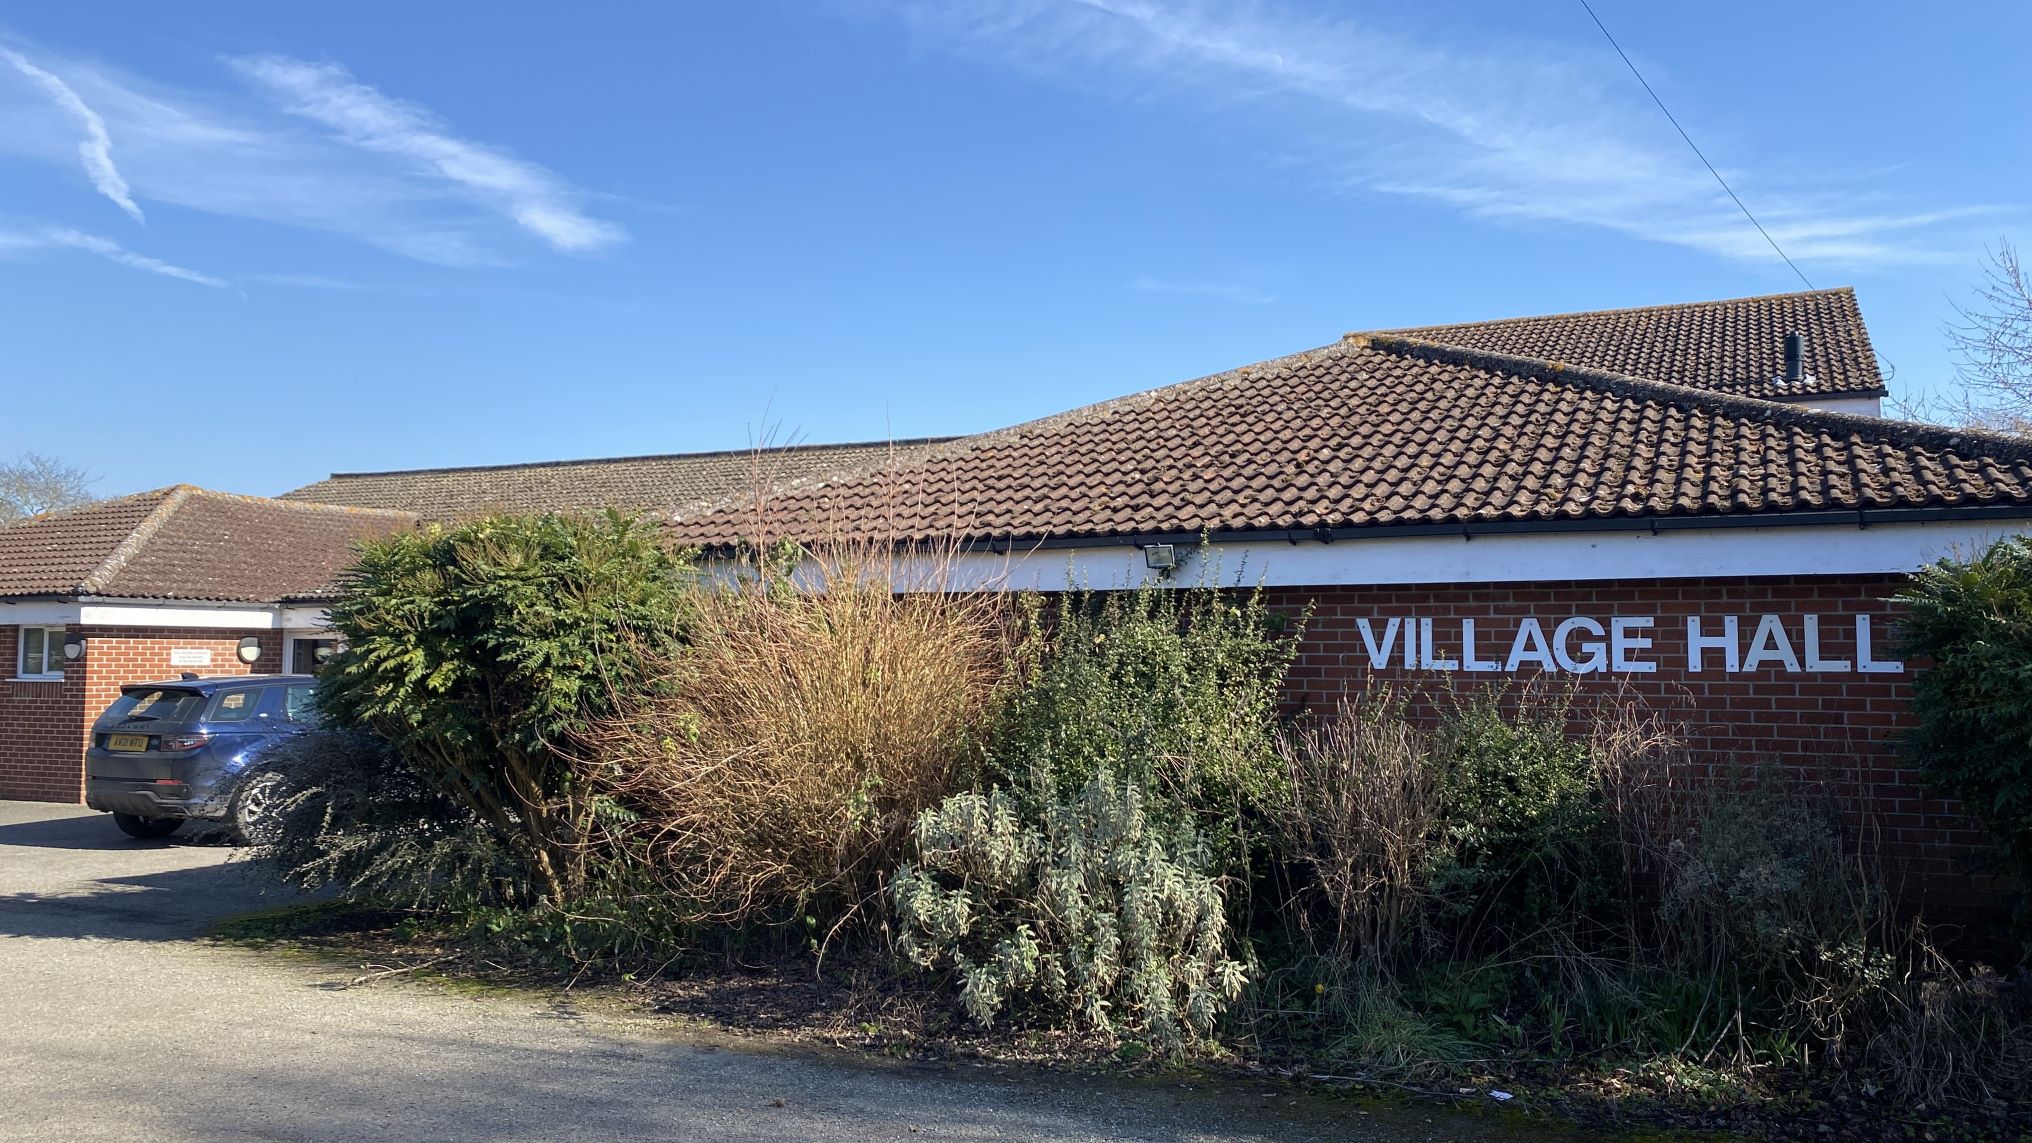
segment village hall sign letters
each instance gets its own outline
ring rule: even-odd
[[[1527,664],[1554,673],[1656,673],[1664,660],[1655,644],[1659,628],[1656,616],[1525,618],[1481,623],[1473,618],[1432,618],[1415,616],[1357,619],[1357,625],[1370,666],[1377,671],[1397,666],[1410,670],[1514,673]],[[1903,673],[1903,662],[1875,658],[1870,616],[1766,615],[1686,616],[1683,649],[1673,653],[1666,669],[1690,672],[1740,673],[1776,669],[1792,674]],[[1828,646],[1841,646],[1840,658]]]

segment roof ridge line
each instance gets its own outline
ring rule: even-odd
[[[1989,446],[1989,455],[2001,454],[2016,460],[2032,461],[2032,440],[1987,430],[1958,428],[1837,411],[1809,409],[1793,404],[1592,368],[1391,334],[1355,334],[1346,339],[1350,344],[1371,346],[1389,352],[1526,377],[1543,382],[1576,386],[1613,395],[1637,395],[1714,410],[1731,412],[1771,423],[1839,430],[1882,442],[1924,445],[1959,454],[1965,441]]]
[[[1257,371],[1343,353],[1350,343],[1345,338],[1340,341],[1092,403],[1007,426],[943,439],[920,453],[914,458],[921,461],[959,456],[1029,431],[1054,427],[1120,408],[1139,407],[1183,390],[1204,386],[1209,387],[1241,379]],[[821,489],[836,482],[868,476],[881,470],[894,456],[893,451],[880,462],[824,475],[798,478],[771,486],[766,493],[772,497],[788,491]],[[713,500],[692,502],[677,508],[697,510],[696,515],[710,515],[735,505],[742,494],[733,494]],[[685,518],[674,508],[663,515],[673,521]]]
[[[78,584],[80,594],[100,594],[114,576],[131,561],[197,489],[189,484],[179,484],[170,487],[160,503],[144,517],[98,566],[86,575]]]
[[[1744,303],[1830,294],[1854,294],[1854,286],[1843,285],[1820,288],[1726,298],[1601,309],[1592,309],[1461,321],[1457,322],[1355,331],[1347,336],[1370,335],[1407,335],[1407,330],[1433,331],[1475,326],[1501,325],[1535,321],[1556,320],[1590,316],[1632,314]]]
[[[884,441],[858,441],[827,443],[804,443],[686,452],[503,463],[499,464],[431,467],[407,469],[331,473],[326,477],[296,489],[292,493],[330,480],[349,478],[499,471],[515,469],[550,468],[580,465],[734,456],[756,452],[773,453],[945,443],[959,438],[955,436],[928,436]]]
[[[415,519],[419,515],[408,510],[351,506],[314,501],[296,501],[279,498],[227,492],[190,485],[178,485],[177,488],[203,498],[301,511],[325,512],[347,515],[383,516]]]
[[[0,526],[10,526],[63,518],[88,510],[103,508],[107,506],[154,497],[159,498],[167,495],[184,485],[179,484],[93,500],[22,517],[6,522]]]

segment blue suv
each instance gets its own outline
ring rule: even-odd
[[[136,838],[161,838],[176,832],[188,819],[226,824],[243,841],[260,841],[272,822],[282,794],[283,776],[263,761],[275,745],[314,726],[314,679],[309,676],[246,676],[203,678],[188,676],[176,681],[130,684],[94,724],[86,757],[86,804],[112,814],[120,830]]]

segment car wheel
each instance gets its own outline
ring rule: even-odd
[[[175,833],[184,824],[184,819],[178,818],[148,817],[115,811],[113,815],[115,823],[121,831],[132,837],[140,839],[158,839]]]
[[[280,829],[280,811],[285,797],[284,780],[281,774],[270,771],[255,774],[242,783],[233,800],[232,819],[235,834],[243,844],[260,845],[274,841]]]

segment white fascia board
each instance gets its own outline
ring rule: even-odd
[[[77,622],[86,625],[177,628],[221,628],[251,630],[271,630],[280,626],[279,608],[270,606],[224,607],[184,607],[133,601],[85,600],[80,604]]]
[[[0,602],[0,626],[71,625],[79,623],[80,604],[73,602],[49,601],[22,601],[18,602]]]
[[[1848,397],[1842,398],[1819,399],[1807,398],[1790,402],[1794,405],[1814,411],[1837,412],[1873,417],[1882,417],[1881,397]]]
[[[282,608],[280,626],[293,632],[301,631],[306,634],[328,632],[330,627],[328,612],[325,606],[286,606]]]
[[[1679,579],[1749,576],[1820,575],[1907,572],[1950,554],[1971,555],[2005,535],[2032,532],[2032,519],[1960,523],[1912,523],[1669,530],[1665,531],[1533,532],[1474,536],[1434,536],[1215,544],[1207,549],[1177,545],[1178,568],[1164,580],[1145,566],[1143,549],[1131,546],[1042,549],[1006,554],[966,553],[944,575],[924,564],[905,577],[924,584],[940,580],[952,589],[1064,590],[1068,588],[1115,589],[1151,582],[1181,585],[1341,586]]]

